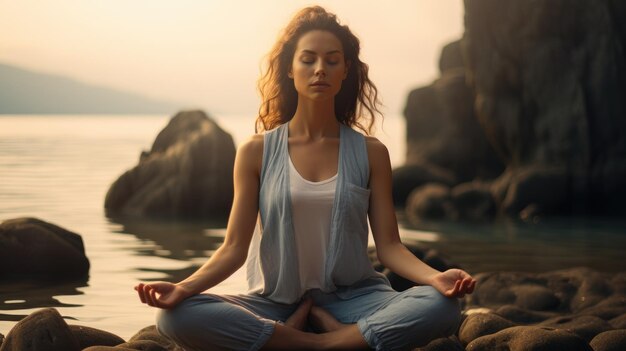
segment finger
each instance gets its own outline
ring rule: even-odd
[[[154,289],[150,286],[148,284],[144,290],[145,295],[146,303],[151,306],[154,306],[154,302],[152,299],[151,291]]]
[[[150,293],[150,297],[153,302],[153,306],[156,307],[160,307],[160,303],[156,295],[156,291],[155,289],[151,289]]]
[[[471,282],[469,287],[468,290],[468,294],[474,293],[472,292],[474,291],[477,281],[473,279],[472,278],[472,282]]]
[[[445,295],[449,297],[453,297],[457,294],[460,287],[460,280],[457,280],[455,283],[454,287],[450,290],[446,291],[446,293]]]
[[[466,293],[471,282],[471,278],[466,278],[462,280],[460,290],[461,293],[464,294]]]
[[[145,295],[144,290],[145,286],[142,282],[135,287],[135,290],[137,290],[139,297],[142,303],[146,303]]]

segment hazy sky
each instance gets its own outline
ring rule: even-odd
[[[385,1],[343,0],[314,2],[294,0],[234,1],[199,0],[20,0],[16,1],[0,1],[0,62],[44,72],[65,75],[85,82],[137,92],[151,97],[162,98],[186,103],[188,107],[201,107],[212,113],[229,114],[256,114],[259,102],[256,86],[261,60],[295,11],[307,5],[318,4],[337,14],[342,23],[349,25],[360,39],[362,46],[362,60],[369,64],[371,77],[379,89],[388,114],[400,114],[410,89],[428,84],[438,76],[437,64],[442,45],[461,37],[463,30],[463,6],[461,0],[411,0]]]

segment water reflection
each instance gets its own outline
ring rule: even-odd
[[[149,241],[150,245],[138,247],[134,250],[138,255],[178,260],[191,263],[186,267],[174,269],[170,268],[136,267],[139,272],[160,273],[166,277],[162,278],[147,278],[146,281],[162,280],[173,281],[179,281],[190,275],[223,244],[226,223],[220,221],[161,219],[119,217],[113,217],[108,219],[112,226],[113,232],[132,235],[142,241]]]
[[[401,225],[407,228],[437,233],[440,240],[429,242],[428,245],[448,255],[470,272],[479,272],[500,270],[538,272],[583,266],[606,272],[626,271],[626,262],[623,258],[626,253],[626,221],[615,218],[591,218],[569,217],[543,219],[536,223],[529,223],[507,219],[486,223],[431,221],[410,224],[406,218],[401,218]]]
[[[19,311],[37,308],[54,307],[81,307],[84,305],[78,304],[71,304],[60,302],[56,297],[60,296],[77,295],[81,295],[84,293],[78,289],[87,286],[86,280],[66,282],[53,284],[49,282],[36,281],[30,280],[24,280],[13,282],[3,282],[0,286],[0,311]],[[28,315],[26,314],[1,313],[0,316],[0,321],[18,321]]]

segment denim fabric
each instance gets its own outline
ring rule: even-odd
[[[375,350],[406,350],[427,344],[430,340],[451,335],[457,330],[460,319],[460,308],[457,300],[446,298],[430,286],[414,287],[402,292],[396,292],[384,283],[351,289],[351,299],[345,299],[341,297],[345,292],[343,287],[332,293],[326,293],[316,288],[307,292],[317,306],[323,307],[342,323],[349,324],[356,323],[369,346]],[[157,324],[158,331],[173,340],[187,351],[212,350],[259,350],[271,336],[276,322],[285,322],[299,304],[281,304],[259,295],[226,295],[200,294],[187,299],[172,310],[162,310],[159,314]]]

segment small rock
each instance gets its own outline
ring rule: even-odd
[[[586,341],[575,334],[566,331],[543,327],[523,326],[517,326],[502,330],[494,334],[483,336],[474,340],[466,346],[466,351],[490,351],[494,350],[529,351],[566,350],[571,351],[593,351]]]
[[[459,334],[459,338],[462,344],[466,345],[475,339],[482,336],[492,334],[504,329],[515,326],[515,324],[493,313],[478,313],[467,316],[460,328]]]
[[[88,347],[93,346],[113,346],[121,344],[125,342],[122,338],[116,335],[106,331],[93,328],[85,326],[75,325],[68,326],[78,341],[81,350]]]
[[[626,329],[622,329],[618,330],[612,330],[603,332],[597,335],[591,340],[590,345],[594,351],[621,351],[626,350]]]
[[[59,313],[54,308],[45,308],[34,312],[29,315],[16,324],[7,335],[0,347],[0,351],[80,351],[79,343],[76,338],[72,333],[70,329]]]
[[[598,334],[612,329],[612,326],[607,322],[595,316],[565,316],[549,319],[537,325],[539,326],[545,326],[568,331],[577,335],[589,342]]]

